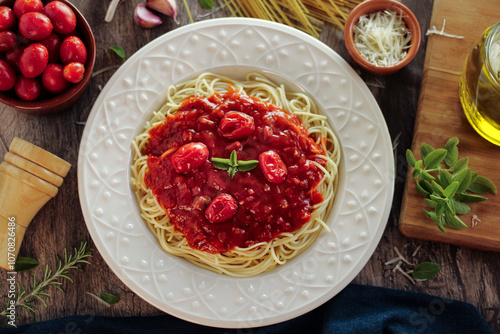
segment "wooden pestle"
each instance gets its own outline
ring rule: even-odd
[[[12,141],[8,152],[4,155],[4,160],[0,165],[0,267],[12,271],[27,227],[40,209],[53,197],[58,193],[58,187],[62,185],[63,179],[67,174],[71,166],[68,162],[22,139],[15,137]]]

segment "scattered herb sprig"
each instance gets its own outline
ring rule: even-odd
[[[78,249],[74,249],[73,254],[68,254],[65,248],[64,253],[64,263],[60,260],[56,271],[52,272],[47,265],[46,265],[43,279],[39,281],[35,275],[32,276],[32,285],[31,289],[26,290],[18,284],[18,288],[16,300],[14,305],[16,309],[21,307],[33,313],[37,311],[37,306],[33,304],[37,299],[45,306],[47,306],[45,299],[49,299],[50,295],[45,291],[52,286],[62,291],[60,279],[65,278],[72,282],[74,282],[69,275],[69,269],[80,269],[77,265],[83,263],[90,264],[88,258],[92,256],[91,254],[92,250],[87,247],[87,243],[81,243]],[[8,313],[7,307],[10,303],[8,302],[5,309],[0,314],[1,315],[6,316]]]
[[[412,176],[416,181],[415,187],[417,192],[425,197],[425,202],[432,210],[424,210],[425,214],[434,221],[442,232],[446,232],[445,227],[456,229],[461,229],[469,227],[457,216],[468,213],[471,209],[467,203],[475,203],[485,201],[486,197],[480,196],[487,193],[497,194],[497,190],[494,184],[487,178],[479,175],[468,167],[469,158],[458,159],[458,146],[459,140],[456,136],[448,140],[443,149],[434,149],[430,144],[421,143],[421,160],[416,160],[414,153],[409,148],[406,152],[406,160],[413,169]]]
[[[212,0],[198,0],[200,6],[204,9],[213,9],[214,7],[214,1]]]
[[[232,179],[237,171],[248,171],[256,167],[260,162],[256,160],[251,160],[245,161],[241,160],[237,160],[237,154],[235,150],[233,150],[230,155],[229,159],[216,158],[212,158],[211,163],[216,167],[220,169],[227,170],[230,177]]]

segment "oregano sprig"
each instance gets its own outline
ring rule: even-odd
[[[232,179],[237,171],[248,171],[254,168],[259,164],[259,160],[250,160],[246,161],[242,160],[237,160],[237,154],[235,150],[233,150],[230,155],[230,159],[216,158],[212,158],[211,163],[216,167],[220,169],[227,170],[230,177]]]
[[[409,165],[413,167],[412,176],[416,181],[415,188],[418,193],[425,197],[425,202],[432,210],[424,210],[425,214],[433,220],[442,232],[446,232],[445,227],[456,229],[467,228],[467,225],[457,216],[469,212],[472,208],[466,203],[475,203],[485,201],[486,197],[480,196],[487,193],[497,194],[497,190],[494,184],[487,178],[479,175],[468,167],[469,158],[458,159],[458,146],[459,140],[456,136],[448,140],[443,149],[434,149],[430,144],[421,143],[421,160],[416,160],[415,156],[409,148],[406,152],[406,159]]]

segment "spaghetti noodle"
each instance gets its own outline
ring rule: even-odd
[[[138,201],[142,217],[165,251],[169,253],[183,258],[201,267],[215,272],[237,277],[247,277],[268,271],[298,255],[315,241],[323,229],[329,230],[325,220],[332,206],[337,187],[337,169],[340,159],[340,145],[325,116],[321,115],[313,101],[306,94],[286,92],[283,86],[278,86],[262,75],[255,73],[248,74],[245,81],[237,81],[211,73],[204,73],[196,78],[179,85],[170,87],[164,104],[146,124],[144,131],[136,137],[132,144],[133,152],[132,181]],[[156,176],[151,163],[155,158],[150,158],[147,153],[149,144],[153,141],[151,133],[158,132],[161,126],[185,112],[190,113],[191,105],[186,106],[186,101],[192,101],[193,96],[206,98],[204,104],[210,104],[212,100],[219,101],[229,95],[248,97],[273,108],[273,115],[281,112],[293,119],[297,118],[303,124],[293,124],[292,129],[307,129],[313,146],[321,148],[303,164],[308,169],[315,170],[320,177],[319,181],[308,189],[309,196],[315,192],[320,193],[321,202],[311,198],[304,199],[310,206],[306,206],[307,221],[296,229],[283,232],[269,240],[243,243],[227,248],[204,248],[195,243],[179,230],[188,231],[173,222],[174,211],[165,208],[169,206],[162,201],[161,196],[150,188],[147,181]],[[161,156],[172,154],[177,148],[168,146],[160,149]],[[195,206],[206,205],[207,203],[194,203],[204,196],[199,196],[187,211],[195,211]],[[250,213],[240,212],[248,215],[248,219],[261,220]],[[248,177],[261,171],[245,172]],[[236,196],[239,202],[244,202],[243,196]],[[206,168],[217,169],[207,162]],[[267,213],[266,219],[272,218],[272,213]],[[186,180],[190,175],[180,175]],[[237,180],[244,180],[243,175]],[[201,244],[206,245],[206,239]],[[172,129],[178,128],[175,124]]]

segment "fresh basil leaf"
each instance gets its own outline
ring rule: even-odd
[[[463,158],[454,163],[451,167],[450,167],[453,172],[454,173],[458,173],[464,169],[468,168],[468,163],[469,161],[468,156],[467,158]]]
[[[439,175],[439,181],[441,185],[445,188],[449,186],[453,181],[452,175],[446,170],[442,170],[440,174]]]
[[[422,143],[421,146],[421,153],[422,159],[425,159],[427,155],[433,151],[434,151],[434,148],[428,144],[424,143]]]
[[[424,164],[427,170],[428,169],[433,169],[437,167],[444,159],[447,153],[448,152],[444,149],[438,149],[429,153],[424,159]]]
[[[431,185],[434,192],[436,193],[440,196],[445,197],[444,193],[444,189],[437,183],[434,181],[432,181]]]
[[[446,198],[451,198],[456,193],[459,188],[460,183],[456,181],[454,181],[448,186],[444,189],[443,193]]]
[[[126,55],[124,49],[118,46],[112,46],[108,48],[115,53],[119,58],[124,59],[126,58]]]
[[[486,200],[488,199],[482,196],[470,194],[462,193],[461,192],[459,197],[460,201],[468,203],[476,203],[481,202]]]
[[[406,154],[406,158],[408,165],[412,166],[410,167],[415,167],[416,160],[411,150],[409,149],[407,149]]]
[[[451,137],[447,142],[444,147],[444,148],[447,152],[447,154],[444,161],[447,166],[451,166],[457,161],[458,157],[458,150],[457,146],[459,142],[458,138],[456,137]]]
[[[212,159],[212,161],[211,161],[213,165],[217,168],[224,170],[229,170],[227,169],[231,166],[229,164],[222,162],[221,162],[214,160],[216,158]]]
[[[423,279],[421,280],[429,279],[435,276],[441,269],[441,265],[431,262],[422,262],[422,263],[418,265],[414,268],[412,272],[412,276],[416,279]]]
[[[238,168],[237,166],[238,171],[248,171],[256,167],[259,163],[259,161],[255,160],[251,160],[247,161],[238,161]]]
[[[228,169],[228,173],[231,179],[233,178],[237,170],[236,167],[230,166]]]
[[[35,268],[39,265],[39,262],[36,260],[28,257],[24,257],[18,256],[15,265],[14,270],[17,272],[29,270]]]
[[[452,214],[447,212],[446,211],[444,216],[445,218],[445,225],[448,227],[458,230],[466,228],[468,228],[468,227],[456,214]]]
[[[101,292],[100,294],[100,298],[107,303],[111,305],[114,304],[115,304],[120,301],[120,299],[119,297],[109,293]]]
[[[418,181],[415,185],[415,188],[418,193],[427,198],[430,194],[430,192],[426,191],[421,185]]]
[[[488,192],[489,192],[496,195],[497,191],[496,187],[492,182],[492,181],[485,177],[481,176],[478,175],[474,181],[468,188],[468,190],[477,194],[484,194]]]
[[[457,215],[460,214],[465,214],[471,211],[471,207],[466,204],[462,202],[454,200],[455,210]]]
[[[418,182],[421,187],[426,191],[429,193],[432,193],[433,191],[431,184],[427,181],[423,180],[421,180]]]
[[[230,165],[233,167],[237,167],[238,164],[237,159],[237,154],[235,150],[233,150],[230,155]]]
[[[454,201],[452,200],[447,200],[445,204],[445,216],[448,213],[450,213],[454,215],[456,214],[456,210],[455,208]]]
[[[424,201],[429,207],[434,208],[436,207],[436,202],[430,199],[426,198],[425,197]]]
[[[429,173],[424,170],[421,170],[420,175],[420,176],[423,180],[430,181],[434,181],[435,179],[435,177]]]
[[[468,189],[470,185],[472,176],[472,174],[469,168],[466,168],[456,175],[456,176],[454,180],[459,182],[461,184],[460,185],[457,190],[458,193],[462,193]]]
[[[214,7],[214,1],[212,0],[198,0],[198,1],[200,5],[203,9],[213,9]]]

